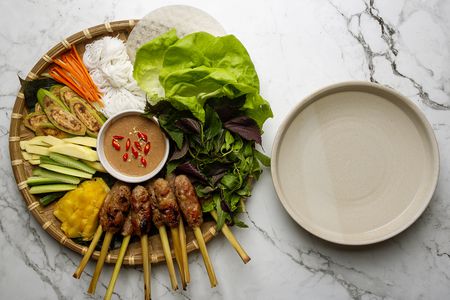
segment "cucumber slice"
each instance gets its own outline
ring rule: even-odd
[[[42,185],[46,184],[59,183],[66,183],[62,181],[55,178],[37,177],[31,176],[33,177],[29,177],[26,182],[30,186]]]
[[[59,166],[63,166],[63,165],[55,161],[49,157],[47,156],[41,156],[40,158],[40,162],[43,164],[50,164]]]
[[[35,168],[37,169],[33,169],[32,174],[35,176],[40,176],[42,177],[56,179],[60,181],[60,182],[72,184],[78,184],[80,181],[80,179],[73,176],[66,175],[55,172],[50,171],[40,168]]]
[[[49,164],[42,164],[42,162],[39,166],[42,168],[52,171],[67,175],[84,178],[89,179],[93,178],[92,177],[92,174],[91,174],[77,170],[65,167],[58,166]]]
[[[67,191],[75,189],[78,185],[66,184],[50,184],[46,185],[44,185],[34,186],[29,189],[30,194],[36,194],[49,193],[56,192]]]
[[[46,206],[52,202],[59,199],[65,195],[65,192],[55,192],[57,193],[52,193],[45,196],[39,199],[39,202],[42,204],[40,205]]]
[[[50,153],[50,158],[54,161],[58,163],[60,165],[71,168],[80,170],[88,173],[93,174],[97,171],[93,168],[82,162],[61,154],[54,153]]]

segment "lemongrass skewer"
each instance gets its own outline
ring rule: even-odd
[[[147,234],[145,234],[141,236],[141,240],[142,256],[143,260],[144,278],[144,290],[145,300],[150,300],[151,298],[151,286],[150,281],[151,265],[149,262],[148,240],[148,238]]]
[[[188,260],[187,251],[186,236],[184,224],[182,218],[180,218],[179,227],[179,233],[181,248],[182,259],[183,265],[183,269],[186,283],[190,283],[190,276]]]
[[[79,279],[90,258],[94,251],[103,232],[102,227],[103,226],[99,225],[95,233],[87,251],[83,257],[80,263],[80,264],[76,270],[73,275],[73,277]]]
[[[104,299],[106,300],[110,300],[112,296],[114,289],[115,284],[117,280],[126,251],[127,250],[131,235],[126,235],[123,239],[122,243],[116,263],[109,283],[108,286]]]
[[[182,283],[182,287],[184,291],[185,290],[187,285],[186,283],[184,270],[183,267],[183,263],[181,251],[180,239],[178,227],[173,227],[175,228],[171,228],[171,235],[173,243],[175,256],[177,263]]]
[[[193,229],[195,237],[198,243],[205,265],[210,281],[211,287],[215,287],[217,285],[217,281],[213,267],[208,254],[205,242],[203,238],[202,232],[200,228],[198,227],[194,227]]]
[[[221,230],[224,235],[239,255],[243,261],[244,263],[248,263],[251,259],[242,247],[233,234],[230,229],[226,224],[223,224]],[[210,212],[210,213],[215,220],[216,222],[218,218],[216,211],[214,210]]]
[[[113,232],[106,232],[102,245],[101,251],[96,266],[88,291],[90,294],[94,293],[96,288],[97,282],[102,271],[103,265],[113,236]]]
[[[175,271],[171,254],[170,247],[166,230],[165,226],[161,226],[158,228],[164,253],[169,274],[172,287],[173,291],[174,290],[178,289],[178,285],[175,273]]]

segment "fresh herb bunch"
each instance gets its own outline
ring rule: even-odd
[[[261,143],[261,131],[255,121],[244,114],[240,109],[244,102],[244,98],[230,102],[220,98],[208,100],[205,106],[205,122],[201,123],[187,110],[181,111],[176,109],[167,101],[160,101],[155,105],[147,104],[146,111],[149,117],[154,116],[158,117],[161,126],[176,146],[169,160],[166,171],[168,173],[181,173],[189,175],[194,181],[197,194],[202,198],[202,207],[204,212],[216,210],[218,215],[217,228],[221,228],[225,222],[230,225],[234,224],[241,227],[247,226],[237,219],[237,213],[242,212],[245,198],[250,197],[253,180],[257,180],[262,171],[261,166],[270,166],[270,159],[255,148],[256,143]],[[228,105],[233,102],[233,106]]]
[[[243,44],[234,35],[228,35],[216,37],[205,32],[197,32],[178,38],[176,31],[172,29],[145,44],[138,49],[134,66],[133,76],[140,88],[146,92],[149,103],[147,113],[158,117],[161,126],[178,148],[173,152],[167,167],[167,173],[175,172],[184,173],[195,179],[196,192],[203,200],[203,210],[207,212],[216,209],[218,217],[217,228],[221,228],[225,222],[242,226],[246,225],[236,219],[236,214],[243,209],[243,199],[250,196],[252,182],[257,179],[261,173],[261,165],[269,165],[271,160],[255,149],[255,144],[261,144],[261,129],[265,121],[272,116],[270,105],[260,94],[259,79],[252,61]]]

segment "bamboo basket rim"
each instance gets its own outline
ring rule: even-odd
[[[62,245],[80,254],[84,254],[88,247],[75,242],[64,234],[59,227],[50,220],[46,219],[42,212],[42,207],[36,197],[29,193],[29,189],[26,183],[27,176],[25,170],[25,161],[22,156],[19,142],[28,138],[21,133],[22,118],[26,109],[25,104],[22,86],[17,95],[15,103],[12,111],[9,138],[9,149],[12,169],[18,188],[22,195],[22,198],[30,212],[43,229]],[[75,45],[107,35],[117,34],[131,31],[139,19],[124,20],[108,22],[84,29],[64,39],[53,47],[42,56],[27,75],[26,80],[32,80],[38,78],[52,63],[54,59]],[[205,242],[209,241],[217,234],[214,222],[205,222],[201,228]],[[133,255],[127,254],[124,259],[123,264],[128,265],[137,265],[142,264],[142,256],[140,253]],[[155,263],[165,261],[165,257],[162,253],[150,255],[150,262]],[[109,251],[106,260],[107,263],[114,263],[117,261],[118,253],[112,253],[115,249]],[[189,253],[199,248],[197,242],[191,238],[187,245],[187,251]],[[97,261],[100,252],[96,250],[91,257]]]

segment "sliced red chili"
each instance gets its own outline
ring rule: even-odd
[[[139,142],[137,141],[135,141],[134,144],[136,148],[140,151],[142,151],[142,148]]]
[[[145,168],[147,166],[147,162],[145,158],[143,157],[141,157],[141,163]]]
[[[148,139],[148,138],[146,134],[142,132],[138,132],[137,134],[139,139],[144,140],[146,143]]]
[[[137,158],[138,158],[138,151],[134,149],[135,148],[131,146],[131,151],[134,157]]]
[[[129,156],[127,152],[125,152],[122,157],[123,161],[127,161]]]
[[[144,148],[144,154],[147,155],[150,150],[151,146],[150,142],[147,142]]]
[[[116,135],[112,137],[117,140],[122,140],[124,137],[125,136]]]
[[[115,149],[119,151],[120,149],[120,145],[118,141],[114,139],[112,141],[112,145]]]
[[[126,151],[128,151],[130,147],[131,143],[130,139],[128,138],[126,142]]]

